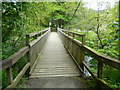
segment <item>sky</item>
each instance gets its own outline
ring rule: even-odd
[[[102,3],[101,2],[105,3],[101,6],[99,4],[99,9],[102,10],[107,9],[107,6],[109,6],[108,3],[109,3],[111,8],[112,7],[114,6],[116,1],[118,2],[120,0],[82,0],[85,2],[89,2],[85,4],[85,7],[96,10],[98,10],[98,2]]]

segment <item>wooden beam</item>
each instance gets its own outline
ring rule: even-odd
[[[99,61],[98,62],[98,69],[97,76],[98,78],[102,78],[102,72],[103,62]]]
[[[49,31],[48,31],[36,39],[29,43],[29,44],[31,48],[34,44],[35,46],[35,42],[36,43],[49,33]]]
[[[6,69],[7,75],[7,79],[9,84],[12,84],[13,80],[12,69],[11,67],[10,67]]]
[[[82,62],[83,64],[90,74],[95,78],[97,78],[92,72],[88,66],[83,60]]]
[[[120,70],[120,60],[115,59],[108,57],[105,56],[100,54],[100,53],[97,52],[90,48],[90,47],[83,45],[84,50],[94,57],[95,58],[100,61],[101,61],[106,64],[112,67],[118,69],[116,70]]]
[[[26,34],[29,35],[29,37],[32,37],[43,33],[49,30],[50,29],[46,29],[38,32],[34,32],[30,34]]]
[[[15,87],[18,83],[27,70],[29,68],[30,64],[31,63],[27,63],[23,68],[21,71],[14,80],[12,84],[7,87],[6,89],[9,88],[15,88]]]
[[[26,46],[30,45],[29,44],[30,35],[26,35]]]
[[[2,69],[6,69],[12,66],[13,65],[22,57],[29,51],[29,47],[27,46],[25,47],[24,47],[17,52],[12,55],[8,58],[0,62],[2,62]]]
[[[80,47],[80,66],[83,71],[84,71],[84,66],[82,62],[84,61],[84,57],[85,53],[82,47]]]
[[[66,46],[64,44],[64,46],[70,55],[77,66],[78,68],[81,72],[82,74],[83,72],[83,71],[80,66],[76,60],[73,56],[72,54]]]
[[[109,88],[111,90],[112,89],[110,85],[101,79],[94,75],[86,63],[83,61],[83,63],[85,67],[92,76],[98,83],[106,88]]]
[[[85,36],[82,36],[82,45],[85,45]]]
[[[62,29],[59,28],[59,30],[71,33],[72,34],[74,34],[78,36],[84,36],[84,34],[81,34],[74,32],[68,30]]]

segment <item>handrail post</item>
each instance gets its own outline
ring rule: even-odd
[[[30,49],[29,43],[30,41],[29,42],[30,38],[29,34],[27,35],[26,36],[26,46],[29,46]],[[28,51],[27,56],[27,61],[30,62],[30,51]]]
[[[85,35],[83,35],[82,38],[82,45],[85,45]]]
[[[80,53],[80,63],[81,61],[80,65],[82,70],[83,70],[82,75],[84,72],[84,66],[83,62],[85,57],[85,51],[81,45],[80,50],[81,50]],[[82,36],[82,45],[85,45],[85,36],[86,35]]]
[[[30,62],[30,48],[29,44],[30,40],[29,42],[30,38],[30,35],[28,35],[30,34],[26,35],[26,46],[29,46],[29,50],[26,55],[27,55],[27,61]],[[30,68],[30,66],[26,72],[26,76],[29,76]]]
[[[102,71],[103,63],[100,61],[98,61],[98,69],[97,76],[98,78],[102,78]]]
[[[10,67],[6,69],[7,75],[7,77],[9,84],[12,84],[13,80],[12,69],[11,67]]]
[[[75,35],[74,32],[72,37],[74,38],[72,39],[75,39]]]
[[[29,41],[30,37],[28,33],[26,36],[26,46],[29,46]]]
[[[70,36],[70,33],[68,31],[68,36]]]

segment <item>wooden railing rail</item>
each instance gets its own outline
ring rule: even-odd
[[[26,35],[26,45],[29,46],[30,49],[27,55],[28,58],[30,62],[30,74],[31,74],[34,68],[41,53],[40,53],[44,44],[45,43],[50,31],[49,28],[44,30],[43,30],[39,32],[34,33]],[[37,38],[34,40],[30,42],[30,37],[32,37],[36,36],[37,34]],[[39,33],[40,35],[38,38]]]
[[[28,37],[32,37],[36,36],[41,35],[47,31],[49,30],[47,29],[37,32],[34,32],[26,35],[30,36]]]
[[[99,84],[104,85],[106,87],[110,88],[110,87],[106,82],[102,80],[102,72],[103,64],[106,64],[118,70],[120,70],[120,60],[115,59],[111,58],[105,56],[100,54],[94,50],[89,47],[85,45],[84,45],[85,43],[85,41],[81,41],[84,43],[83,45],[82,43],[74,38],[74,34],[73,36],[65,32],[69,32],[70,31],[66,30],[58,28],[58,33],[64,45],[74,60],[77,65],[81,71],[82,72],[84,72],[84,66],[92,76],[97,80]],[[93,56],[97,61],[98,59],[98,65],[97,76],[93,73],[87,64],[85,63],[84,58],[85,54],[83,53],[87,52],[89,55]],[[83,36],[85,35],[78,35],[82,37]]]
[[[82,44],[85,44],[85,34],[78,34],[78,33],[67,30],[59,28],[58,29],[62,31],[68,35],[74,38],[74,40],[76,36],[79,37],[83,38],[82,39]]]
[[[6,59],[1,61],[0,62],[2,64],[2,68],[0,68],[1,71],[5,69],[6,71],[8,83],[11,84],[6,88],[15,88],[15,87],[18,83],[24,74],[28,74],[26,75],[29,76],[29,74],[33,65],[34,65],[34,63],[38,57],[38,55],[40,52],[42,48],[42,47],[44,44],[47,38],[50,31],[49,29],[46,29],[39,32],[37,32],[30,34],[26,35],[26,46],[22,48],[18,51]],[[27,55],[27,61],[28,61],[27,63],[16,77],[13,81],[12,69],[12,66],[17,62],[24,56]],[[36,36],[37,34],[37,39],[36,39],[31,42],[29,41],[30,37]],[[39,35],[40,33],[40,37]]]
[[[25,47],[24,47],[17,52],[12,55],[8,58],[0,62],[1,64],[2,62],[2,66],[1,70],[2,70],[6,69],[7,77],[9,85],[10,84],[14,83],[12,72],[12,66],[22,57],[29,51],[29,47],[27,46]],[[30,64],[28,62],[25,66],[27,70]],[[21,74],[17,74],[19,75],[15,78],[19,78]],[[22,72],[25,70],[23,69],[20,71]]]

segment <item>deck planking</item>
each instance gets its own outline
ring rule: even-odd
[[[55,32],[51,32],[47,40],[41,53],[41,55],[33,72],[30,77],[31,78],[48,77],[52,77],[67,76],[80,76],[80,73],[76,65],[66,50],[59,37],[57,33]]]

